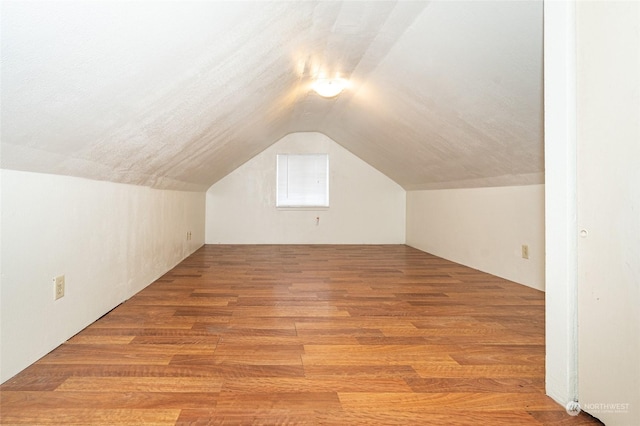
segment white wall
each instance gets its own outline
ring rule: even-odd
[[[0,381],[5,381],[59,345],[102,315],[152,282],[202,245],[204,238],[204,193],[180,192],[61,176],[2,170],[1,268],[1,314]],[[66,279],[65,296],[54,302],[53,277],[64,274]],[[187,231],[192,231],[192,239],[187,241]]]
[[[206,242],[213,244],[219,243],[238,244],[294,244],[299,243],[332,244],[403,244],[405,240],[405,190],[387,177],[343,148],[324,134],[306,132],[289,134],[209,188],[206,201]],[[323,210],[288,210],[275,208],[276,153],[328,153],[330,166],[330,208]],[[320,218],[318,225],[316,218]]]
[[[640,425],[640,2],[599,2],[578,2],[576,10],[577,48],[577,231],[579,229],[577,266],[578,272],[578,346],[579,400],[581,407],[608,425]]]
[[[544,51],[545,97],[545,234],[546,256],[545,322],[546,356],[546,393],[564,407],[569,401],[578,401],[577,368],[577,278],[576,243],[576,140],[575,35],[575,3],[571,1],[546,1],[544,8],[544,21],[545,47]]]
[[[407,195],[407,227],[406,236],[408,245],[455,262],[544,291],[544,185],[528,186],[409,191]],[[529,260],[523,259],[521,247],[525,243],[529,248]]]

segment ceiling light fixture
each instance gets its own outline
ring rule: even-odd
[[[313,90],[321,96],[327,98],[331,98],[336,96],[342,92],[346,88],[347,84],[347,80],[340,78],[335,78],[331,79],[319,79],[315,81],[312,85]]]

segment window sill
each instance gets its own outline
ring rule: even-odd
[[[279,211],[324,211],[329,210],[329,207],[317,206],[298,206],[300,207],[292,206],[284,206],[282,207],[277,207],[275,208]]]

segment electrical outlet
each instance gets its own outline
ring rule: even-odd
[[[65,291],[65,277],[66,276],[62,275],[54,278],[54,282],[55,300],[57,300],[63,297],[64,297]]]
[[[522,245],[521,248],[521,254],[523,259],[529,259],[529,250],[528,245]]]

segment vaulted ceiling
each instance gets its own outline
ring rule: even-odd
[[[290,132],[321,131],[407,189],[531,184],[543,182],[542,1],[442,1],[168,2],[2,2],[1,21],[1,167],[176,189],[203,190]],[[326,100],[309,89],[318,75],[348,77],[350,86],[336,98]]]

